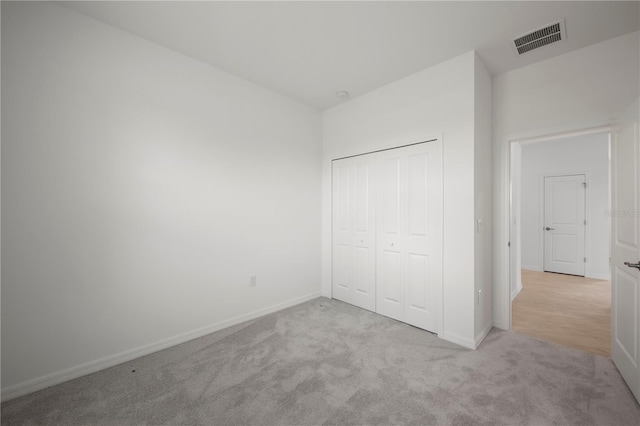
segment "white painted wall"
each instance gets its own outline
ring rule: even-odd
[[[588,261],[585,265],[585,273],[587,277],[599,279],[610,279],[609,271],[610,221],[606,211],[609,207],[608,136],[607,132],[548,141],[522,144],[522,150],[521,187],[522,217],[521,225],[522,239],[522,268],[538,271],[542,271],[544,262],[543,246],[544,236],[542,231],[544,206],[543,185],[543,176],[585,174],[587,178],[586,199],[587,208],[586,213],[587,224],[585,236],[585,255]]]
[[[492,108],[491,96],[492,96],[491,77],[479,57],[475,54],[474,61],[474,194],[476,227],[475,234],[475,321],[475,341],[477,346],[490,330],[492,326],[493,315],[492,308],[492,267],[491,263],[492,249],[492,158],[491,154],[492,140],[491,118]]]
[[[443,138],[444,178],[444,291],[443,299],[444,319],[441,337],[469,347],[475,347],[474,310],[475,268],[459,265],[474,265],[475,256],[474,179],[474,133],[476,129],[474,118],[475,52],[470,52],[420,72],[325,111],[323,122],[323,285],[323,295],[331,295],[331,159],[404,145],[434,138]],[[477,125],[479,132],[485,132]]]
[[[619,115],[638,97],[639,75],[640,32],[636,32],[619,37],[516,70],[493,77],[494,194],[494,325],[505,329],[509,327],[509,258],[507,245],[509,236],[509,201],[508,197],[509,175],[509,141],[517,139],[585,128],[610,123],[613,118]]]
[[[2,397],[14,396],[115,363],[320,294],[321,120],[320,112],[179,54],[49,2],[2,2],[2,364]],[[250,274],[257,274],[258,286],[249,288]]]

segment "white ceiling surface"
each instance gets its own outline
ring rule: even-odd
[[[481,2],[242,2],[122,1],[62,2],[70,8],[222,69],[267,88],[321,109],[333,106],[342,101],[335,96],[338,90],[348,90],[352,98],[471,50],[476,50],[491,73],[498,74],[624,34],[639,30],[640,2],[575,2]],[[517,57],[512,49],[510,39],[566,17],[567,40]]]

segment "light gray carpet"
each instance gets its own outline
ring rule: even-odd
[[[555,424],[640,425],[640,409],[609,359],[541,341],[524,335],[493,330],[477,351],[470,351],[444,341],[424,331],[337,301],[320,298],[239,326],[2,404],[2,425],[39,424],[104,424],[117,425],[140,424],[264,425],[299,424],[535,424]]]

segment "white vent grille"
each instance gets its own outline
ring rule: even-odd
[[[516,54],[520,55],[530,51],[552,43],[558,42],[566,39],[565,21],[563,20],[550,24],[513,39],[513,47]]]

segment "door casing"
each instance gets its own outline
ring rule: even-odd
[[[498,320],[494,320],[494,326],[510,331],[512,327],[512,305],[511,294],[512,280],[515,276],[512,270],[515,258],[516,248],[511,242],[511,238],[514,209],[513,203],[514,195],[512,168],[512,145],[517,143],[540,142],[585,135],[600,133],[612,133],[612,120],[601,122],[596,122],[579,127],[568,126],[545,130],[529,132],[507,136],[502,147],[502,155],[505,160],[503,164],[503,175],[507,177],[500,192],[503,201],[504,211],[503,221],[498,229],[504,237],[504,241],[493,241],[497,251],[493,253],[504,261],[493,264],[499,268],[494,269],[494,278],[499,282],[501,275],[504,279],[505,286],[500,291],[494,291],[494,319],[498,310]],[[584,174],[582,171],[575,174]]]

